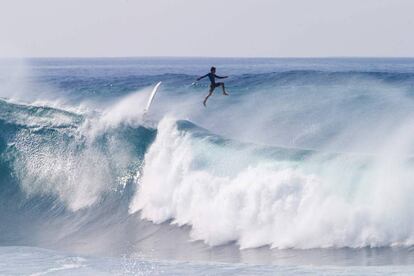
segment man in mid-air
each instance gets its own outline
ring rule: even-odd
[[[203,102],[203,105],[206,106],[206,103],[208,99],[212,94],[215,88],[219,87],[221,86],[223,91],[223,95],[228,95],[230,94],[226,93],[224,83],[222,82],[215,82],[215,78],[220,79],[228,78],[228,76],[223,76],[223,77],[215,75],[216,69],[215,67],[211,67],[210,72],[210,73],[198,78],[197,81],[198,81],[206,77],[209,77],[210,83],[211,81],[210,86],[209,93],[206,97]]]

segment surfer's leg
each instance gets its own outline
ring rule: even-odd
[[[220,83],[221,88],[222,86],[223,95],[230,95],[225,91],[225,87],[224,83]]]
[[[203,102],[203,105],[206,106],[206,103],[208,99],[212,94],[214,90],[214,87],[212,86],[210,86],[209,94],[207,95]]]

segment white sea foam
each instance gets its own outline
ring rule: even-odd
[[[341,156],[324,159],[320,155],[298,164],[264,159],[233,172],[229,164],[227,174],[213,163],[201,166],[209,152],[215,152],[220,145],[213,144],[207,140],[193,137],[190,133],[178,130],[174,118],[165,118],[159,124],[157,138],[147,153],[145,159],[142,178],[138,182],[138,191],[130,206],[130,212],[141,211],[142,217],[158,224],[170,220],[177,225],[190,225],[192,239],[201,240],[210,245],[218,245],[236,241],[242,249],[267,245],[277,248],[306,248],[414,245],[413,196],[414,189],[411,184],[412,173],[399,163],[392,162],[395,166],[379,157],[365,163],[361,161],[361,157]],[[239,160],[230,156],[225,162],[236,164]]]

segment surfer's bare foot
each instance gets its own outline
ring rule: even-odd
[[[228,96],[229,94],[225,92],[223,92],[223,96],[224,95]]]
[[[203,104],[205,108],[206,106],[206,101],[203,101]]]

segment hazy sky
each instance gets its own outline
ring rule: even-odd
[[[414,0],[202,0],[22,0],[0,0],[0,57],[41,56],[187,56],[244,56],[253,57],[266,56],[270,57],[357,56],[414,56]]]

